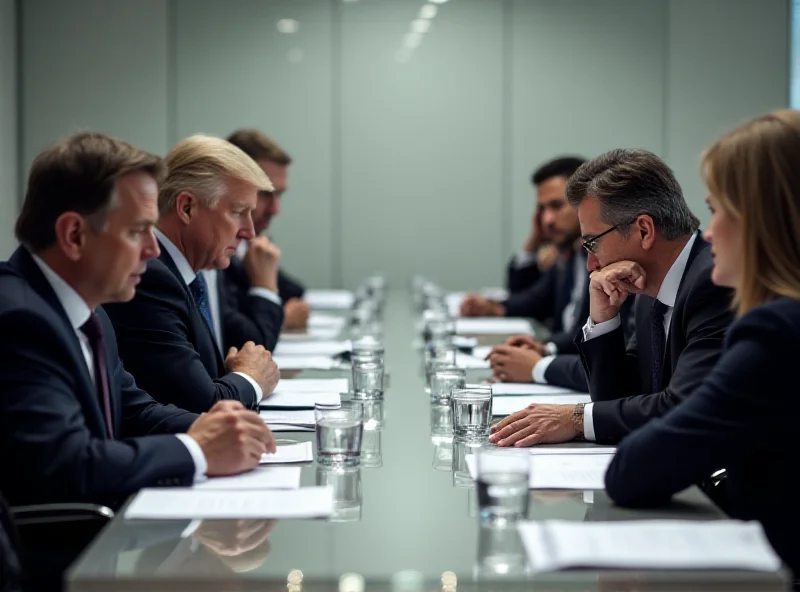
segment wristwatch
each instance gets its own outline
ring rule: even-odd
[[[575,406],[573,412],[573,427],[577,433],[576,440],[584,440],[584,403],[580,403]]]

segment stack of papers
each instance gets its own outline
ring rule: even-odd
[[[492,415],[496,417],[504,417],[526,408],[532,404],[567,404],[574,405],[580,403],[586,404],[591,402],[591,397],[587,394],[576,393],[572,394],[566,393],[565,394],[547,395],[519,396],[493,396],[492,405]]]
[[[334,369],[338,366],[338,362],[331,357],[320,355],[273,355],[273,359],[281,370],[303,370],[307,369],[328,370]]]
[[[307,334],[310,338],[321,339],[334,339],[340,335],[346,326],[347,320],[343,317],[322,314],[312,312],[309,317],[307,324]]]
[[[125,513],[125,519],[161,519],[165,520],[188,519],[198,519],[315,518],[330,517],[333,513],[334,492],[332,486],[312,487],[286,491],[277,490],[243,491],[196,490],[191,488],[162,488],[142,489],[129,505]]]
[[[294,463],[308,462],[313,461],[313,451],[311,442],[303,442],[301,443],[277,446],[276,452],[271,454],[263,454],[259,464],[271,464]]]
[[[301,467],[289,467],[272,466],[268,467],[258,467],[245,473],[228,477],[213,477],[193,485],[191,489],[200,490],[252,490],[275,489],[296,489],[300,487]]]
[[[313,408],[318,405],[324,406],[337,407],[341,406],[341,398],[340,393],[347,392],[348,382],[346,378],[340,379],[300,379],[280,380],[274,392],[260,402],[260,408],[264,409],[275,408],[294,409]]]
[[[348,352],[352,350],[352,344],[349,340],[341,341],[330,340],[302,341],[294,341],[296,340],[284,341],[282,340],[278,342],[273,351],[273,355],[277,357],[306,356],[328,356],[333,357]]]
[[[573,452],[567,452],[555,454],[531,454],[530,478],[529,485],[530,489],[566,489],[589,490],[603,490],[605,471],[613,458],[613,454],[603,454],[597,453],[581,454],[581,448],[562,448]],[[475,479],[477,475],[476,459],[474,455],[467,455],[465,459],[471,475]],[[502,458],[494,458],[493,462],[502,463]]]
[[[307,290],[304,294],[303,298],[309,305],[311,309],[315,309],[344,310],[352,308],[355,298],[352,292],[345,290]]]
[[[316,423],[315,418],[315,414],[313,410],[265,410],[260,412],[260,415],[271,431],[314,431]]]
[[[579,568],[624,569],[680,569],[778,571],[782,563],[769,544],[760,523],[723,520],[706,522],[671,520],[598,522],[553,521],[523,522],[518,527],[533,573]]]
[[[476,317],[472,318],[460,318],[456,320],[456,331],[458,334],[477,335],[496,334],[507,335],[514,335],[521,334],[532,335],[533,331],[529,322],[524,319],[514,318],[492,317]]]

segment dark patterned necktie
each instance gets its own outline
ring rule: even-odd
[[[196,304],[211,331],[212,335],[215,335],[214,325],[211,313],[208,295],[208,286],[202,273],[198,273],[194,281],[192,281],[189,287]]]
[[[104,336],[102,325],[98,316],[93,311],[89,318],[80,328],[88,339],[94,360],[94,375],[100,403],[104,415],[109,436],[113,439],[114,435],[113,424],[111,414],[110,392],[109,388]]]
[[[665,354],[666,334],[664,326],[664,317],[669,307],[656,299],[653,305],[651,317],[652,364],[652,392],[660,392],[662,389],[662,366]]]

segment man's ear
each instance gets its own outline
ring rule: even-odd
[[[192,217],[196,212],[198,201],[196,197],[189,192],[182,192],[177,196],[175,206],[178,217],[185,225],[189,224]]]
[[[643,215],[638,217],[635,223],[635,231],[639,234],[641,246],[644,251],[650,250],[655,242],[656,234],[654,222],[649,215]]]
[[[88,221],[82,216],[74,212],[66,212],[57,218],[54,229],[55,233],[56,245],[70,261],[78,261],[81,257],[87,241],[87,234],[90,230]]]

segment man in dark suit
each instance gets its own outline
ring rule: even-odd
[[[133,300],[105,307],[116,329],[122,359],[141,385],[157,400],[198,413],[206,411],[218,401],[229,399],[239,401],[249,408],[256,408],[260,400],[272,392],[280,376],[277,367],[264,347],[250,341],[230,349],[224,359],[220,347],[221,341],[215,326],[209,287],[201,270],[226,268],[240,240],[254,237],[251,217],[259,191],[272,191],[270,181],[261,169],[240,150],[222,139],[205,136],[193,136],[175,146],[165,158],[166,174],[159,191],[159,219],[156,233],[161,255],[149,261]],[[274,246],[265,239],[253,247],[254,259],[265,281],[260,290],[274,294],[277,254]],[[266,309],[279,308],[267,295],[254,295]],[[223,334],[227,332],[225,301],[220,303]],[[237,310],[230,313],[241,317]]]
[[[0,496],[0,592],[20,592],[22,575],[19,557],[19,545],[16,530],[11,519],[10,511],[1,494]]]
[[[492,441],[504,446],[559,442],[581,437],[601,443],[615,443],[653,418],[662,416],[694,391],[719,358],[726,330],[732,319],[730,291],[713,285],[710,275],[713,266],[709,245],[698,235],[699,220],[689,211],[679,186],[668,166],[656,156],[643,150],[613,150],[583,165],[571,178],[566,191],[571,204],[578,209],[591,278],[589,286],[590,312],[588,321],[576,339],[588,378],[593,403],[586,405],[537,405],[510,416],[493,428]],[[635,332],[626,347],[619,311],[629,294],[640,294],[634,306]]]
[[[227,140],[242,150],[256,162],[270,178],[274,189],[260,194],[257,206],[253,214],[253,219],[256,236],[260,236],[267,231],[271,222],[280,212],[281,199],[288,187],[288,168],[292,162],[291,157],[275,142],[260,131],[253,129],[242,129],[232,133]],[[285,318],[284,325],[286,329],[305,329],[309,314],[309,305],[302,299],[306,288],[297,280],[279,268],[277,280],[279,295],[284,305]],[[248,291],[253,282],[254,269],[247,262],[250,243],[244,241],[240,244],[234,263],[222,274],[221,285],[229,287],[239,298]],[[246,303],[240,300],[240,309],[247,314]],[[244,265],[236,265],[236,259],[241,261]]]
[[[466,297],[461,306],[461,315],[466,316],[514,316],[534,318],[542,322],[551,321],[553,334],[547,344],[536,343],[536,349],[543,354],[553,355],[576,350],[573,342],[575,332],[588,314],[588,302],[584,296],[588,280],[585,255],[580,247],[580,228],[576,211],[569,206],[565,193],[567,179],[584,161],[575,157],[561,157],[545,164],[534,173],[533,182],[537,189],[537,214],[540,218],[542,231],[559,247],[560,254],[555,263],[528,288],[511,294],[505,302],[497,302],[472,294]]]

